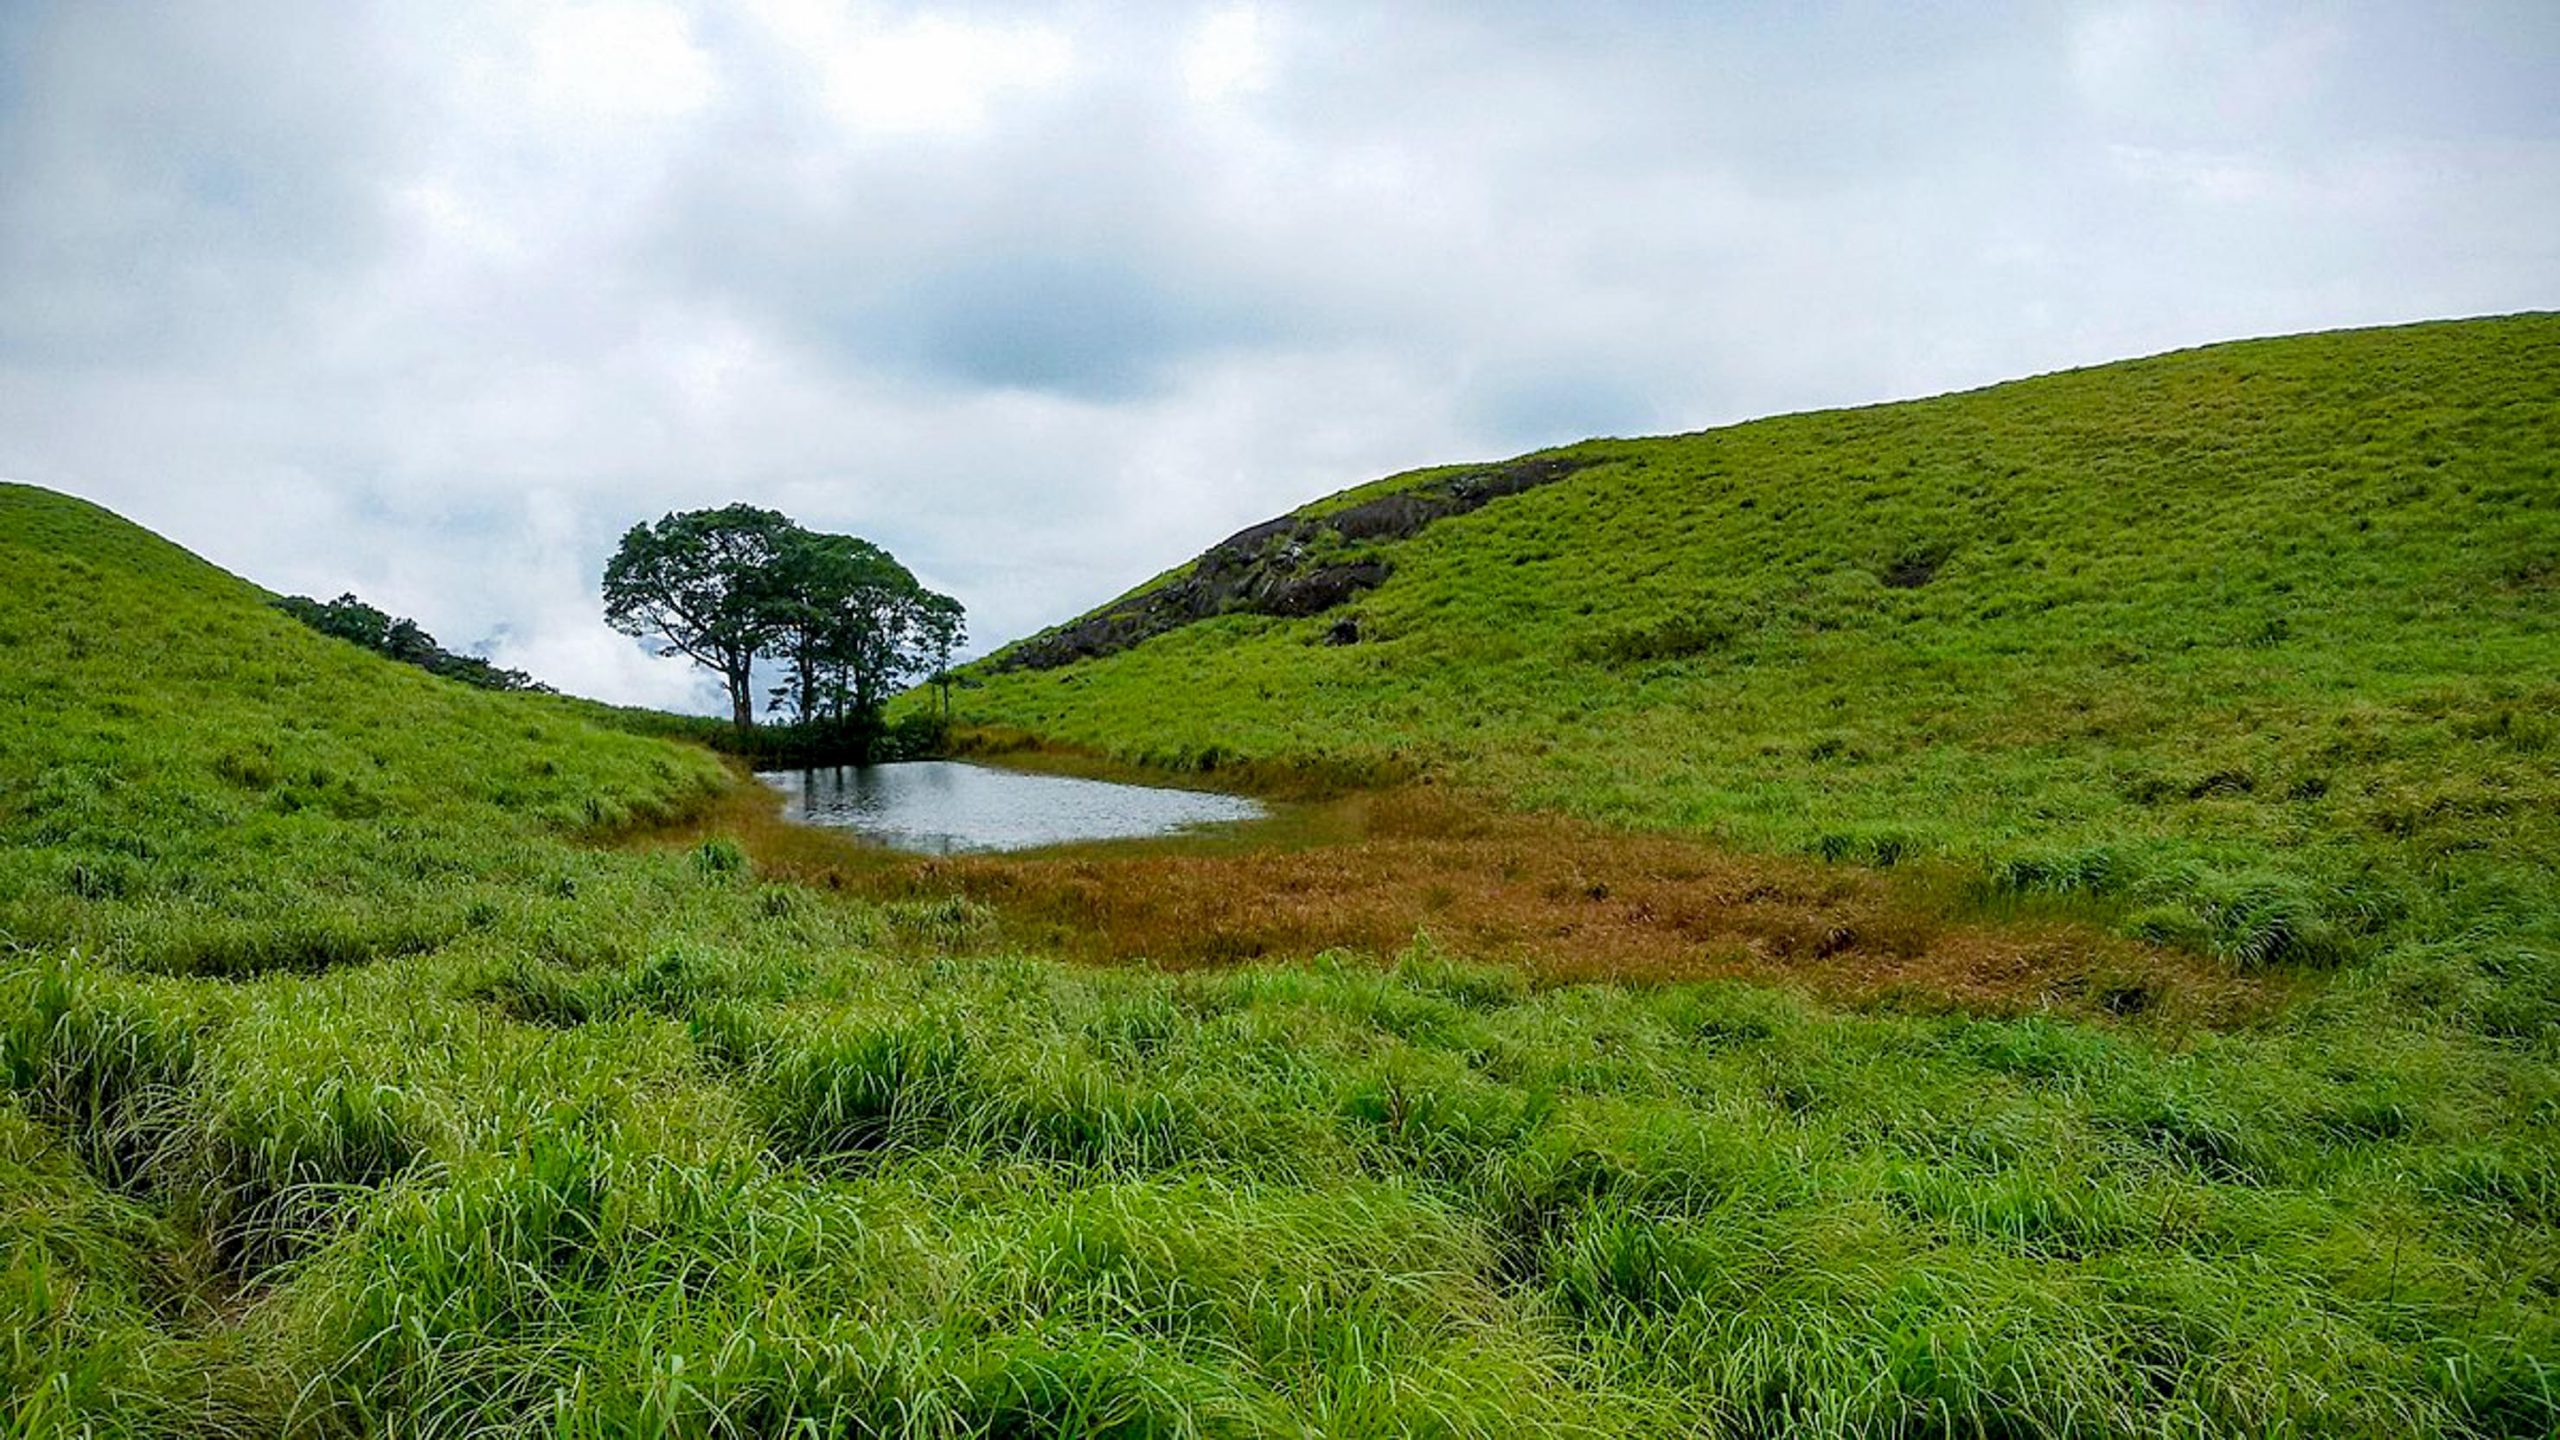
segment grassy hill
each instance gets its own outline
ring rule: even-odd
[[[2257,964],[2333,965],[2401,938],[2527,927],[2547,947],[2560,908],[2560,317],[2536,315],[2227,344],[1908,404],[1790,416],[1661,440],[1597,440],[1516,463],[1571,462],[1563,477],[1384,541],[1331,537],[1326,562],[1381,561],[1390,578],[1341,605],[1299,618],[1227,613],[1062,669],[1007,668],[1037,642],[980,666],[962,718],[1143,761],[1200,769],[1245,760],[1353,771],[1417,765],[1512,804],[1875,865],[1942,858],[2000,888],[2087,896],[2127,930]],[[1299,512],[1312,518],[1448,477],[1446,468],[1368,485]],[[2470,1001],[2528,1032],[2552,1016],[2519,990]],[[2547,996],[2555,976],[2539,949],[2510,959]]]
[[[948,897],[880,904],[762,874],[727,840],[660,848],[629,835],[730,801],[700,752],[594,728],[558,700],[470,691],[309,633],[244,584],[86,504],[0,487],[0,1416],[24,1436],[2548,1435],[2560,1421],[2560,1108],[2538,687],[2548,685],[2551,326],[2519,321],[2356,337],[2242,347],[1931,403],[1975,418],[1909,431],[1910,406],[1659,442],[1419,529],[1358,599],[1359,644],[1318,645],[1334,619],[1216,618],[1059,671],[999,676],[969,704],[1126,754],[1423,761],[1474,792],[1870,862],[1941,853],[2015,887],[2069,883],[2244,963],[2305,976],[2303,999],[2247,1026],[1815,1003],[1791,987],[1551,984],[1432,945],[1173,974],[1000,952],[987,911]],[[2284,494],[2266,387],[2382,426],[2369,519]],[[2216,428],[2159,423],[2149,461],[2182,477],[2151,555],[2080,512],[2141,517],[2160,499],[2101,484],[2149,376],[2162,395],[2226,394]],[[2281,946],[2203,904],[2218,884],[2309,907]],[[1851,502],[1863,487],[1933,496],[1988,486],[1975,509],[1906,502],[1907,535]],[[1817,465],[1843,426],[1866,435],[1875,475],[1854,485]],[[2286,349],[2335,361],[2312,377],[2207,378]],[[2314,525],[2387,548],[2283,559],[2284,536]],[[1969,457],[2046,454],[2041,473],[1921,462],[1955,432]],[[1694,886],[1748,885],[1748,857],[1697,863]],[[1530,533],[1628,529],[1577,556]],[[1943,549],[1925,585],[1860,583]],[[2387,579],[2368,622],[2350,600],[2358,575]],[[1695,559],[1736,514],[1752,539]]]
[[[726,777],[705,755],[599,730],[573,719],[565,702],[512,702],[380,662],[353,646],[321,637],[265,605],[265,593],[92,506],[24,486],[0,486],[0,638],[7,687],[0,701],[0,840],[18,862],[0,873],[0,926],[17,942],[115,952],[155,969],[202,975],[309,969],[440,946],[467,930],[472,913],[513,893],[531,872],[513,849],[546,837],[605,835],[695,809]]]

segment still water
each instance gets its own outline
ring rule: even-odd
[[[1021,772],[958,762],[924,761],[871,766],[762,773],[759,778],[785,793],[787,817],[818,825],[841,826],[892,848],[933,854],[1021,849],[1079,841],[1156,836],[1204,824],[1260,819],[1266,812],[1260,804],[1244,797]]]

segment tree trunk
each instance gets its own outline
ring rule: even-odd
[[[814,726],[820,718],[817,711],[817,684],[813,669],[814,641],[805,630],[795,650],[795,675],[797,686],[798,718],[805,724]]]
[[[754,725],[752,683],[752,656],[743,663],[735,663],[725,674],[733,713],[733,725],[742,734],[752,731]]]

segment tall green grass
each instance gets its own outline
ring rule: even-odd
[[[2045,1021],[1842,1015],[1742,986],[1532,991],[1419,951],[1388,971],[1353,962],[1179,977],[1076,972],[1018,958],[884,963],[862,955],[859,916],[773,918],[755,889],[665,858],[625,895],[663,929],[743,938],[770,958],[633,1003],[518,1018],[495,951],[250,983],[104,976],[60,958],[7,981],[13,1008],[49,988],[62,1019],[8,1040],[31,1073],[68,1072],[143,1012],[196,1039],[179,1077],[127,1065],[159,1140],[111,1183],[77,1162],[80,1123],[26,1082],[12,1250],[82,1280],[78,1303],[15,1300],[20,1407],[152,1433],[703,1434],[1278,1434],[2537,1433],[2559,1418],[2553,1066],[2404,1032],[2349,1039],[2316,1024],[2186,1042]],[[190,1303],[154,1301],[149,1273],[203,1247]]]
[[[2199,899],[2348,937],[2293,1010],[2242,1032],[1836,1009],[1738,984],[1551,988],[1432,949],[1174,976],[985,953],[987,927],[963,905],[873,906],[768,881],[731,845],[631,853],[585,842],[698,803],[721,779],[705,756],[588,727],[555,701],[465,691],[301,632],[241,584],[87,506],[0,489],[0,1372],[5,1432],[33,1436],[1328,1436],[2549,1435],[2560,1419],[2560,1071],[2549,1018],[2556,975],[2537,816],[2452,811],[2442,863],[2307,824],[2290,851],[2267,836],[2269,781],[2216,782],[2203,719],[2143,755],[2199,773],[2160,806],[2227,818],[2104,841],[2074,787],[1981,749],[1922,807],[1844,782],[1844,812],[1735,839],[1837,834],[1846,859],[2014,806],[1999,885],[2125,892],[2128,923],[2217,924]],[[2518,704],[2502,733],[2460,682],[2384,669],[2345,697],[2329,796],[2360,796],[2376,765],[2465,794],[2541,720]],[[1726,813],[1639,687],[1597,691],[1582,732],[1682,800]],[[1638,820],[1443,724],[1475,704],[1416,642],[1413,673],[1438,764]],[[2430,726],[2399,723],[2397,689],[2450,696]],[[1179,636],[1109,663],[1135,674],[1203,638]],[[2337,891],[2389,900],[2369,922],[2339,918]],[[1299,663],[1278,628],[1236,652]],[[2114,433],[2097,379],[2075,423]],[[1869,766],[1849,733],[1822,764]],[[1428,578],[1417,558],[1370,605]],[[1172,700],[1163,725],[1210,723]]]

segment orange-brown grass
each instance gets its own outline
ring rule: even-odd
[[[843,889],[850,874],[899,860],[898,854],[866,843],[849,834],[784,818],[782,794],[755,779],[742,762],[729,761],[736,783],[698,811],[673,824],[630,832],[616,839],[619,849],[648,850],[690,847],[715,838],[733,839],[747,852],[761,872],[830,889]]]
[[[1728,976],[1784,985],[1836,1002],[2004,1014],[2039,1008],[2226,1025],[2268,1013],[2282,1000],[2283,981],[2198,955],[2129,940],[2067,914],[1989,911],[1964,885],[1925,870],[1880,871],[1722,850],[1685,837],[1624,832],[1560,816],[1504,813],[1429,786],[1363,793],[1283,809],[1256,832],[944,859],[903,855],[781,818],[776,798],[756,787],[656,843],[692,843],[717,833],[737,839],[764,872],[882,900],[961,896],[993,909],[1005,940],[1020,948],[1096,962],[1187,968],[1346,951],[1390,958],[1423,937],[1452,956],[1520,965],[1542,983],[1642,983]]]

